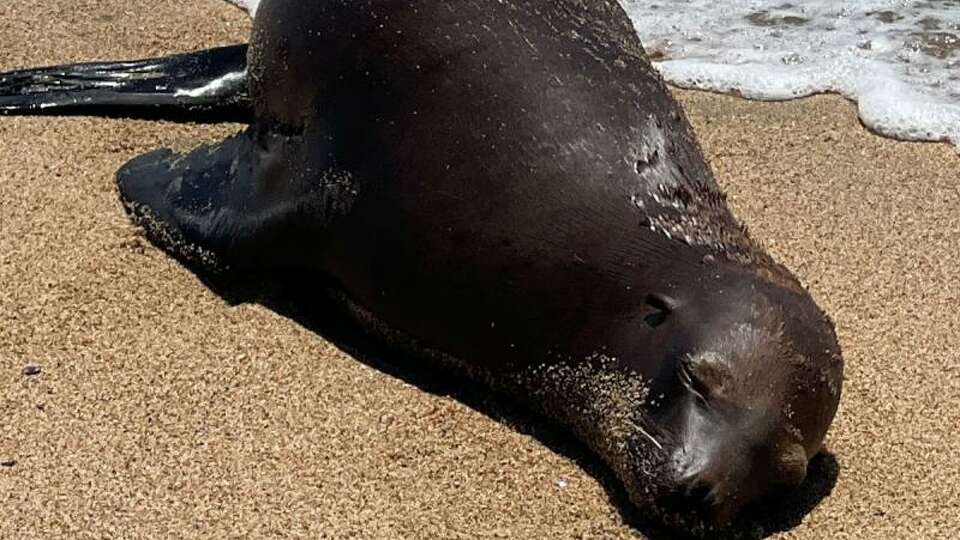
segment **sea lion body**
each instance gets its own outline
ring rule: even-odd
[[[122,200],[155,241],[176,254],[230,268],[311,272],[331,280],[367,326],[442,358],[567,425],[611,465],[637,505],[671,515],[724,523],[743,505],[780,484],[800,483],[809,459],[818,451],[839,401],[842,364],[832,325],[795,278],[760,249],[730,212],[682,112],[650,64],[627,16],[615,1],[375,2],[264,0],[255,18],[247,69],[254,122],[249,129],[224,143],[185,155],[162,151],[136,158],[117,174]]]
[[[646,218],[636,203],[654,193],[636,170],[637,157],[652,141],[670,138],[656,123],[675,133],[674,159],[695,178],[710,179],[685,121],[645,59],[635,34],[615,2],[506,3],[502,5],[421,3],[392,7],[301,9],[291,18],[287,2],[263,2],[255,25],[251,47],[264,52],[286,47],[287,54],[268,56],[250,66],[259,132],[305,131],[304,151],[316,155],[305,166],[349,179],[349,187],[336,189],[337,207],[326,215],[321,230],[310,230],[317,217],[311,213],[297,229],[297,253],[310,252],[305,263],[329,273],[353,300],[403,332],[424,339],[437,348],[486,366],[533,363],[561,339],[566,353],[580,356],[599,351],[593,338],[579,344],[565,343],[586,330],[591,336],[610,328],[592,315],[626,313],[644,298],[646,288],[685,263],[668,256],[650,257],[652,250],[679,254],[684,249],[640,223]],[[325,29],[320,40],[311,36],[312,29]],[[316,117],[304,117],[304,110],[320,110]],[[301,76],[301,70],[318,73],[317,78]],[[300,160],[300,146],[290,152]]]

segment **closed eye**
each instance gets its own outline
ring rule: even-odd
[[[679,376],[682,383],[695,397],[700,405],[706,407],[710,407],[709,399],[710,391],[708,387],[700,381],[692,371],[687,361],[685,360],[680,362],[679,369]]]

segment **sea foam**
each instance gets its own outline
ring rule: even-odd
[[[914,140],[951,141],[960,151],[960,0],[905,1],[901,0],[806,0],[788,3],[783,0],[670,0],[655,1],[621,0],[646,48],[666,80],[678,86],[737,94],[752,100],[786,100],[823,92],[835,92],[857,102],[862,122],[878,133],[899,139]]]
[[[260,0],[227,0],[228,2],[236,5],[249,12],[253,17],[255,14]]]

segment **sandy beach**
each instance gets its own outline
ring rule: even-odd
[[[0,538],[642,538],[603,471],[580,447],[504,404],[446,387],[424,389],[417,375],[359,360],[300,322],[258,304],[229,302],[149,243],[129,223],[115,193],[114,171],[129,158],[159,147],[185,149],[238,131],[237,125],[205,126],[82,118],[0,118]],[[735,211],[774,256],[796,272],[836,323],[847,363],[843,400],[828,441],[826,496],[796,524],[773,538],[956,538],[960,524],[960,156],[946,144],[896,142],[873,135],[860,126],[853,103],[828,95],[788,103],[757,103],[719,95],[675,90]],[[248,16],[218,0],[10,0],[0,4],[0,70],[97,59],[136,58],[246,41]],[[24,375],[27,365],[40,366],[40,374]]]

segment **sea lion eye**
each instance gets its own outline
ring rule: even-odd
[[[731,376],[729,369],[722,356],[717,353],[709,351],[704,351],[689,355],[683,358],[680,363],[680,378],[684,385],[706,404],[726,395],[731,385]]]
[[[644,316],[644,321],[652,328],[656,328],[665,322],[668,316],[673,311],[673,302],[670,298],[657,294],[651,294],[646,297],[645,302],[647,306],[653,309],[653,311]]]
[[[688,356],[679,362],[679,376],[682,383],[694,396],[701,405],[705,406],[709,405],[709,397],[711,393],[710,389],[703,381],[699,379],[691,364],[691,360]]]

